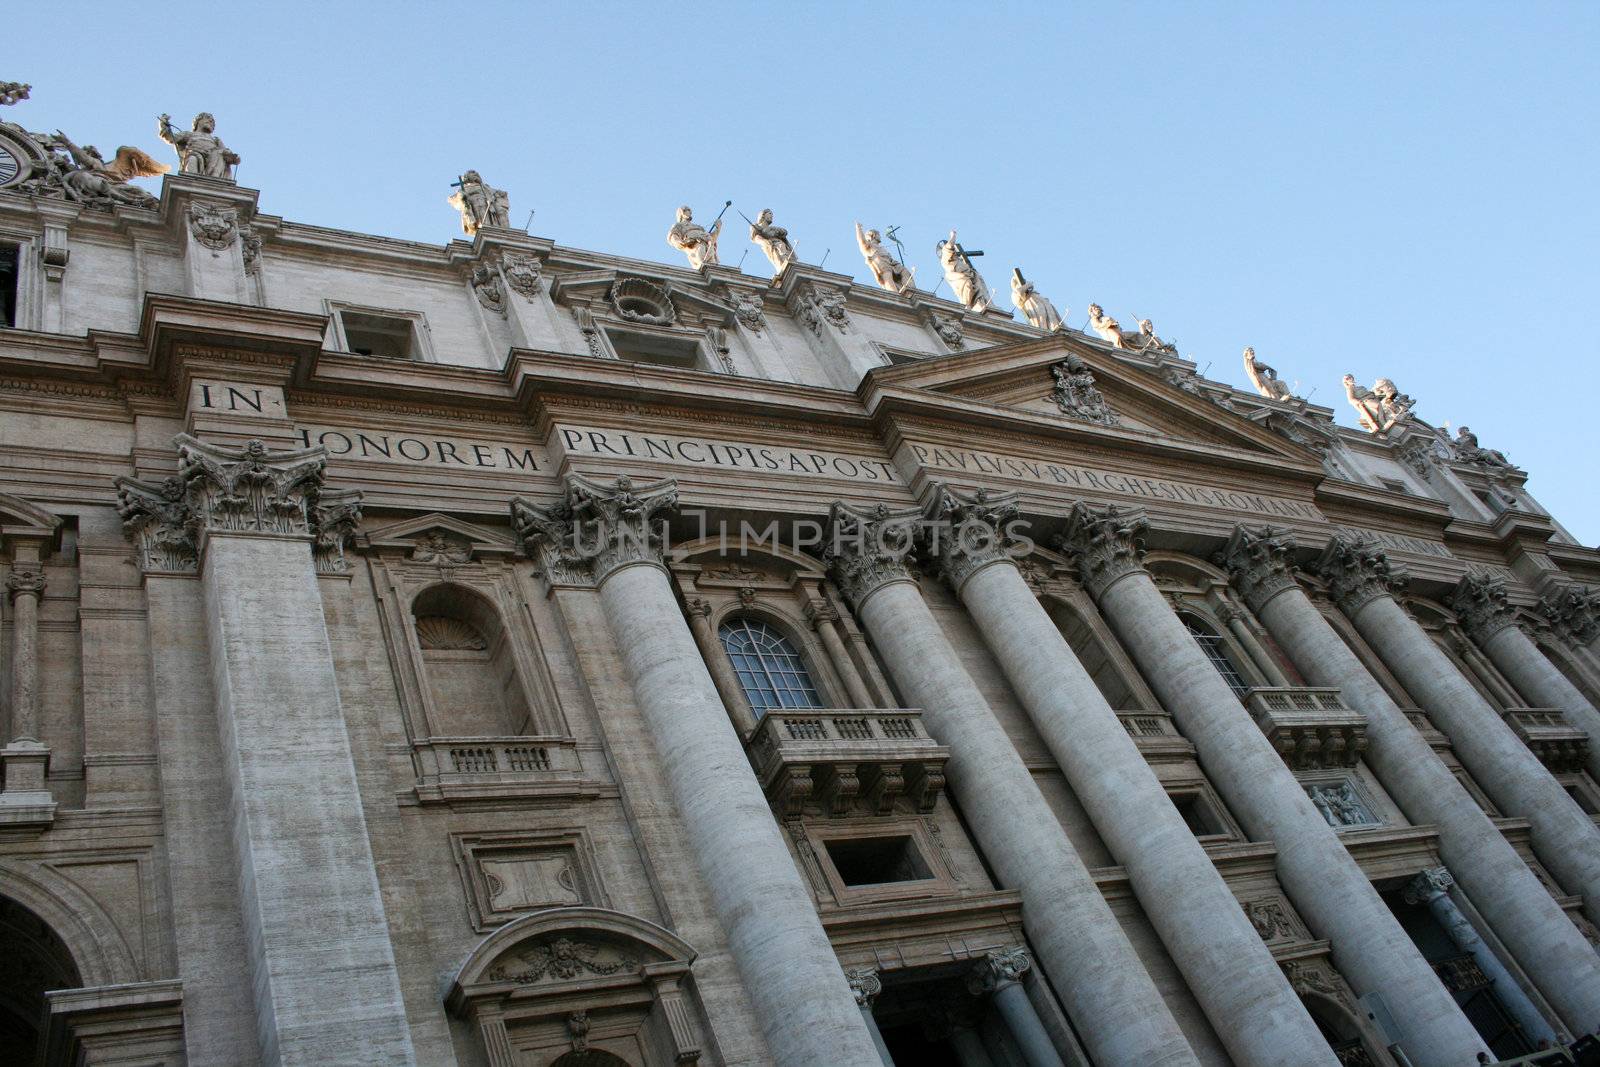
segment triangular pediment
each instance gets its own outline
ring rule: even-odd
[[[1129,435],[1215,450],[1315,464],[1316,456],[1262,425],[1168,379],[1183,380],[1182,375],[1166,375],[1119,359],[1092,345],[1062,335],[872,371],[863,387],[869,398],[876,394],[880,402],[892,398],[900,404],[914,403],[919,394],[930,407],[945,405],[968,420],[986,411],[1000,419],[1025,419],[1034,431],[1064,430],[1101,433],[1110,438]],[[1084,404],[1085,391],[1095,403]]]
[[[509,535],[438,512],[404,519],[368,530],[361,539],[362,545],[380,550],[402,551],[417,561],[462,563],[487,556],[507,556],[515,553],[516,545]]]

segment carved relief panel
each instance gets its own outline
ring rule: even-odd
[[[464,887],[469,915],[475,931],[486,932],[522,915],[547,908],[608,904],[589,839],[581,829],[550,831],[516,831],[452,834],[452,847]]]

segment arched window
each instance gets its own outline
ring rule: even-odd
[[[821,704],[806,666],[792,643],[765,622],[741,618],[727,621],[720,627],[720,639],[732,662],[741,685],[755,713],[759,716],[772,709],[791,708],[820,708]]]
[[[1240,675],[1226,654],[1223,638],[1208,627],[1200,620],[1185,612],[1181,617],[1187,629],[1216,669],[1236,695],[1242,699],[1251,687]]]

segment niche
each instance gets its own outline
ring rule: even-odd
[[[529,733],[530,709],[525,689],[519,677],[507,632],[495,607],[482,596],[456,584],[434,585],[417,596],[411,607],[412,620],[431,709],[431,725],[436,735],[458,737],[507,736]]]

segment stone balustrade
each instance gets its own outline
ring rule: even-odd
[[[1511,707],[1503,711],[1503,718],[1517,735],[1552,773],[1568,773],[1583,770],[1589,755],[1589,737],[1584,731],[1570,723],[1561,710],[1549,708],[1533,708]]]
[[[827,814],[844,815],[855,809],[888,815],[897,797],[907,795],[921,812],[931,811],[944,785],[944,765],[950,752],[927,734],[918,709],[808,709],[767,711],[748,743],[748,753],[766,795],[780,815],[799,815],[813,796]]]
[[[473,737],[437,737],[416,741],[412,747],[418,774],[417,797],[424,802],[549,794],[568,794],[582,786],[582,766],[574,738],[531,736]]]
[[[1366,746],[1366,719],[1346,706],[1338,687],[1258,687],[1247,692],[1245,702],[1256,722],[1289,767],[1299,770],[1354,766]]]

